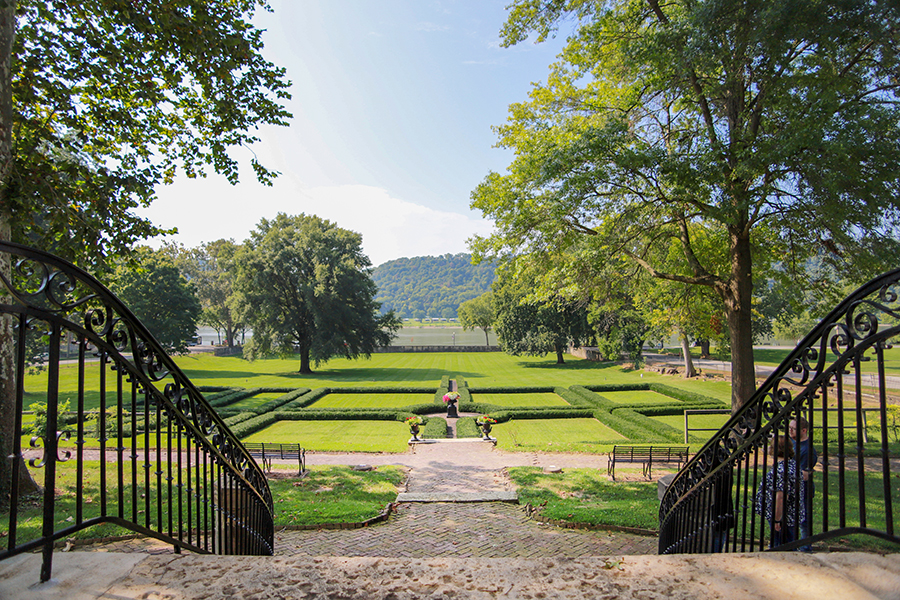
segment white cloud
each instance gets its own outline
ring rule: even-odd
[[[336,222],[339,226],[362,234],[364,250],[374,265],[399,257],[437,255],[467,251],[466,239],[476,234],[485,235],[491,231],[491,222],[470,215],[437,210],[392,197],[386,190],[364,185],[345,185],[313,188],[304,192],[311,205],[318,207],[314,214]]]
[[[162,190],[159,198],[150,208],[137,211],[162,227],[178,226],[179,233],[169,239],[190,247],[222,238],[243,242],[262,218],[272,219],[279,211],[293,216],[302,213],[315,215],[334,222],[339,226],[362,234],[364,251],[375,265],[397,258],[467,252],[466,239],[474,235],[485,235],[491,232],[492,224],[470,212],[464,213],[437,210],[393,197],[385,189],[364,185],[346,185],[306,187],[288,175],[279,178],[271,189],[249,181],[233,188],[220,178],[201,180],[182,180]],[[156,239],[150,245],[159,246],[162,240]]]

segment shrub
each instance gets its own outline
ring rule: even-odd
[[[569,389],[591,405],[606,411],[610,410],[618,405],[606,398],[583,386],[572,385]]]
[[[318,388],[304,394],[283,406],[282,405],[282,410],[298,410],[309,406],[324,396],[331,392],[331,388]]]
[[[237,390],[218,396],[213,399],[207,398],[207,400],[212,407],[223,407],[262,392],[264,388],[258,388],[242,389],[238,388]]]
[[[650,390],[660,394],[665,395],[683,402],[702,403],[711,403],[716,406],[709,406],[718,408],[722,402],[716,399],[693,392],[684,390],[660,383],[654,383],[649,385]]]
[[[263,404],[253,409],[254,414],[262,414],[276,409],[310,392],[310,388],[298,388],[296,389],[287,389],[285,394],[277,398]],[[280,389],[273,389],[271,390],[263,388],[263,392],[268,392],[283,391]]]
[[[446,419],[439,417],[433,417],[428,419],[422,431],[422,436],[426,438],[437,439],[446,438],[447,436],[448,427]]]
[[[609,413],[613,416],[624,420],[631,424],[635,429],[631,429],[637,435],[637,439],[647,439],[647,441],[658,441],[649,439],[654,437],[661,441],[679,443],[683,443],[684,438],[682,433],[665,423],[651,419],[628,408],[620,408]],[[619,432],[628,437],[635,439],[633,435],[627,434],[623,431],[619,430]]]
[[[253,412],[241,412],[234,415],[228,417],[224,419],[225,424],[230,428],[251,418],[258,416]]]
[[[281,413],[266,413],[246,420],[231,427],[232,432],[238,439],[242,439],[273,424],[280,419],[276,416]]]
[[[483,436],[480,429],[477,425],[475,418],[471,417],[460,417],[456,423],[456,438],[479,438]]]

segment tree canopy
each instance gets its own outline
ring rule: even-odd
[[[311,360],[318,364],[333,357],[353,358],[370,355],[377,347],[389,345],[400,325],[393,313],[379,314],[380,305],[374,300],[376,289],[370,273],[370,262],[361,249],[361,236],[313,215],[289,216],[280,212],[273,220],[263,219],[235,256],[234,265],[236,272],[234,287],[241,316],[254,332],[245,349],[245,356],[251,359],[273,353],[288,356],[300,351],[300,373],[311,373]]]
[[[176,265],[184,276],[195,286],[197,296],[201,303],[202,309],[199,322],[216,330],[220,335],[224,332],[225,344],[229,347],[234,346],[236,335],[244,331],[244,324],[237,318],[233,300],[233,260],[239,246],[231,240],[220,239],[197,247],[188,249],[177,245],[168,245],[165,250],[172,255]]]
[[[486,345],[490,346],[489,339],[489,332],[494,323],[495,317],[493,306],[493,295],[490,291],[475,298],[467,301],[460,305],[457,312],[460,324],[465,330],[470,330],[477,327],[482,329],[485,334]]]
[[[812,257],[854,277],[866,277],[898,257],[900,158],[896,23],[900,21],[900,6],[891,2],[809,0],[671,1],[516,0],[501,35],[508,46],[536,34],[539,40],[555,33],[561,22],[574,17],[575,28],[546,82],[535,86],[528,101],[511,106],[508,122],[498,129],[500,145],[516,152],[508,174],[490,173],[474,192],[472,205],[497,223],[496,234],[472,242],[476,257],[545,256],[569,252],[574,262],[616,261],[620,256],[655,278],[711,288],[722,300],[732,353],[732,406],[737,409],[755,390],[751,329],[753,277],[758,268],[779,262],[781,271],[801,280]],[[718,236],[723,260],[699,248],[693,232],[697,226]],[[679,245],[678,265],[655,263],[653,248],[674,239]]]
[[[541,356],[550,353],[556,354],[557,364],[564,364],[564,354],[570,345],[581,346],[591,337],[592,332],[587,320],[587,312],[583,304],[558,296],[542,300],[536,299],[531,295],[532,290],[511,276],[511,272],[503,271],[493,287],[494,327],[501,347],[507,354]]]
[[[148,329],[167,352],[184,353],[188,352],[188,341],[194,337],[201,310],[200,302],[196,296],[194,286],[183,277],[166,251],[153,251],[147,248],[139,248],[136,253],[137,266],[121,265],[115,270],[110,288]]]
[[[192,177],[203,176],[210,167],[233,183],[238,180],[238,162],[230,153],[235,147],[252,145],[257,139],[256,129],[263,124],[284,125],[289,116],[280,103],[289,96],[283,70],[262,58],[261,32],[248,21],[257,8],[268,9],[265,0],[179,0],[164,2],[36,0],[19,0],[15,4],[15,32],[10,72],[0,74],[0,91],[11,94],[9,112],[0,112],[10,136],[8,169],[0,182],[0,237],[38,246],[90,266],[102,264],[105,253],[126,253],[134,241],[160,233],[160,229],[132,211],[137,206],[150,204],[157,185],[171,182],[179,169]],[[267,183],[275,174],[251,158],[258,179]]]

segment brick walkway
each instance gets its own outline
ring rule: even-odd
[[[386,523],[350,530],[283,530],[275,533],[276,556],[321,556],[427,558],[431,557],[550,558],[607,557],[617,555],[657,554],[656,537],[609,531],[563,529],[529,520],[520,505],[504,502],[401,502]],[[307,458],[310,465],[318,462],[356,464],[402,464],[411,468],[405,492],[424,494],[471,494],[515,490],[504,472],[505,466],[548,463],[599,468],[600,457],[574,455],[564,456],[503,453],[495,450],[492,444],[475,440],[468,443],[419,444],[412,453],[400,455],[312,455]],[[166,553],[173,549],[153,539],[137,539],[80,546],[77,550]]]

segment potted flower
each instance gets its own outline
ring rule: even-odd
[[[419,441],[418,434],[420,430],[420,425],[424,424],[424,419],[420,416],[416,415],[405,419],[405,423],[409,426],[413,441]]]
[[[481,427],[483,434],[483,440],[491,440],[490,434],[493,424],[496,424],[496,419],[487,415],[483,415],[476,418],[476,423]]]
[[[452,391],[444,395],[443,398],[444,403],[447,404],[447,418],[458,418],[458,412],[457,414],[456,404],[460,396],[458,392]]]

